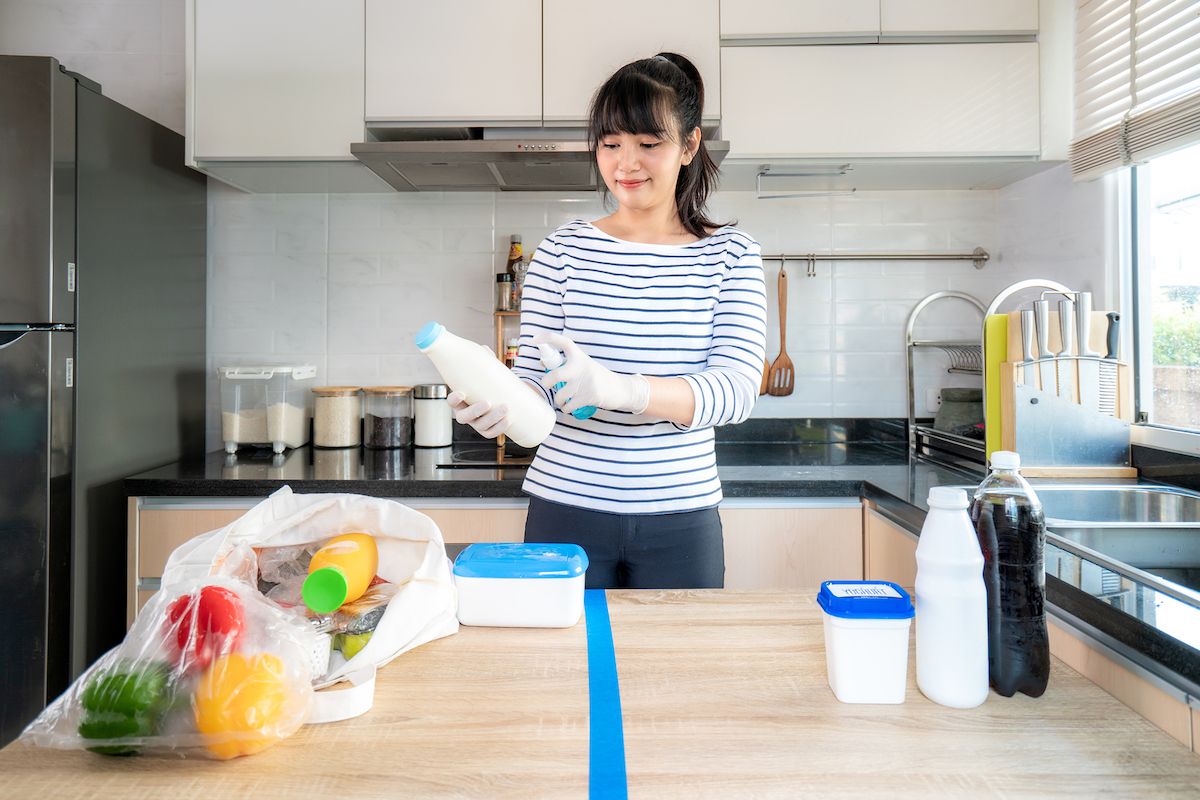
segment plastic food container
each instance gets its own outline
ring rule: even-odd
[[[387,449],[412,446],[413,438],[413,403],[411,387],[365,387],[364,443],[366,447],[376,449]]]
[[[585,575],[588,561],[584,551],[579,545],[542,543],[489,543],[468,545],[455,559],[453,573],[458,592],[458,618],[463,625],[502,627],[571,627],[578,622],[582,613]]]
[[[907,680],[909,631],[915,611],[908,594],[897,584],[880,581],[824,581],[816,599],[823,612],[828,683],[838,700],[845,703],[898,704],[904,702]]]
[[[276,454],[288,448],[298,447],[308,442],[310,417],[309,390],[316,375],[316,367],[311,365],[261,366],[223,367],[219,369],[222,418],[222,438],[227,453],[234,453],[240,445],[271,446]]]

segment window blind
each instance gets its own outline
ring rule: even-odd
[[[1070,158],[1076,180],[1088,180],[1109,171],[1200,140],[1200,0],[1082,0],[1077,3],[1075,19],[1075,123]]]

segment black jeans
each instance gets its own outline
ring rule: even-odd
[[[619,514],[590,510],[530,497],[524,539],[528,542],[574,543],[583,546],[589,561],[585,582],[586,588],[722,588],[724,584],[724,564],[722,524],[716,508],[665,514]]]

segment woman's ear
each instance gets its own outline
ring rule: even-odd
[[[689,165],[695,156],[699,148],[702,135],[700,127],[695,127],[689,135],[685,143],[684,152],[684,156],[682,162],[683,165]]]

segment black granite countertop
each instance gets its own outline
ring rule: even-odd
[[[409,498],[519,498],[526,469],[520,464],[496,465],[496,447],[476,439],[438,450],[326,450],[303,447],[278,455],[259,450],[230,455],[217,451],[196,459],[177,462],[126,478],[125,486],[128,496],[262,497],[288,484],[296,492],[350,492],[375,496]],[[764,434],[784,441],[717,441],[716,456],[726,498],[860,497],[873,503],[877,511],[917,534],[925,518],[928,489],[940,485],[976,485],[983,472],[952,468],[910,456],[900,441],[852,440],[863,431],[829,425],[823,430],[793,427]],[[1109,599],[1095,596],[1070,580],[1047,574],[1047,599],[1053,613],[1177,687],[1200,696],[1200,650],[1151,613],[1134,613],[1115,607]],[[1138,608],[1153,608],[1160,600],[1134,584]],[[1185,608],[1173,615],[1177,626],[1180,612],[1195,617],[1188,627],[1200,632],[1200,610]],[[1063,564],[1067,555],[1047,545],[1047,563]]]

